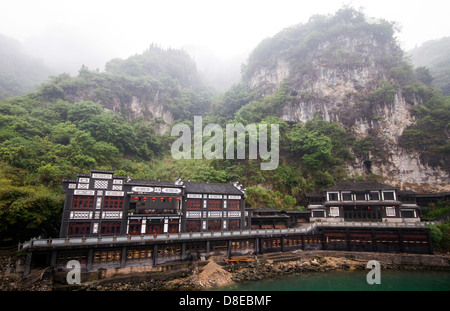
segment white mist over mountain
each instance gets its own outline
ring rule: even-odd
[[[216,85],[221,78],[227,81],[234,80],[240,70],[241,63],[245,61],[249,52],[264,39],[272,36],[289,26],[307,22],[312,15],[319,14],[333,14],[346,4],[357,9],[361,8],[366,15],[398,22],[401,30],[397,36],[403,48],[408,50],[426,41],[441,38],[450,35],[450,21],[447,17],[450,3],[440,0],[415,0],[411,1],[371,0],[355,0],[344,2],[332,0],[303,1],[295,0],[230,0],[226,1],[210,0],[168,0],[164,1],[142,0],[63,0],[3,0],[0,4],[0,33],[18,40],[35,55],[42,58],[49,67],[55,68],[59,71],[76,74],[83,64],[91,69],[103,70],[105,62],[113,58],[124,58],[143,52],[152,42],[166,48],[183,48],[195,58],[200,71],[206,76],[214,80]],[[212,65],[214,59],[219,60],[219,64]]]

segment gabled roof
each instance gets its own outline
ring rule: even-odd
[[[200,194],[204,193],[213,194],[223,194],[240,195],[244,195],[244,193],[238,189],[232,184],[228,183],[217,183],[185,182],[184,185],[185,185],[186,193],[195,193]]]
[[[177,187],[181,188],[183,186],[181,185],[177,185],[175,182],[154,180],[144,180],[134,179],[129,181],[128,181],[124,184],[139,186],[167,187]]]
[[[359,181],[355,182],[338,182],[334,185],[324,190],[327,191],[346,191],[344,190],[351,191],[368,191],[373,190],[371,191],[384,190],[393,190],[397,189],[393,186],[388,185],[384,184],[374,181]]]

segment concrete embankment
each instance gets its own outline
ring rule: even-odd
[[[294,251],[282,253],[272,253],[249,257],[249,261],[241,263],[226,263],[223,257],[211,257],[207,260],[190,261],[169,263],[153,267],[147,267],[107,270],[103,270],[83,275],[81,285],[67,285],[66,278],[67,273],[57,272],[52,273],[47,270],[35,271],[24,279],[10,279],[9,283],[3,278],[0,290],[55,290],[118,291],[185,290],[198,290],[227,285],[233,282],[238,282],[263,279],[304,272],[321,272],[333,270],[343,270],[347,271],[367,269],[366,265],[371,260],[379,261],[382,269],[400,269],[417,270],[426,269],[450,271],[450,255],[390,254],[386,253],[318,251]]]

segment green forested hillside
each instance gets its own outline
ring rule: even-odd
[[[429,41],[424,43],[419,47],[417,47],[409,51],[408,54],[416,67],[426,67],[433,78],[428,82],[442,91],[443,95],[450,96],[450,37],[446,37],[441,39]]]
[[[124,60],[114,59],[107,63],[104,72],[93,71],[83,66],[77,76],[62,74],[53,77],[36,91],[23,96],[0,101],[0,237],[13,237],[22,240],[38,235],[57,236],[62,208],[61,182],[65,178],[73,178],[78,173],[88,173],[92,168],[114,170],[120,175],[129,175],[133,178],[171,180],[181,177],[186,180],[218,182],[241,181],[247,188],[247,205],[255,207],[267,206],[285,209],[302,208],[306,206],[305,193],[329,186],[335,182],[363,178],[348,174],[345,168],[345,162],[360,154],[375,150],[376,144],[368,138],[358,140],[340,124],[323,121],[320,116],[304,123],[289,124],[280,118],[280,108],[294,96],[290,81],[286,81],[273,94],[262,97],[249,90],[245,80],[263,60],[276,61],[275,46],[282,45],[284,53],[294,55],[308,55],[308,49],[318,45],[324,36],[335,36],[341,31],[359,33],[358,27],[367,27],[382,39],[391,40],[393,35],[392,24],[386,23],[376,26],[367,26],[358,12],[344,10],[331,19],[357,18],[350,26],[329,27],[329,18],[317,16],[309,23],[299,29],[293,28],[261,43],[253,53],[244,69],[243,81],[222,93],[215,92],[203,84],[197,73],[193,60],[180,50],[162,49],[152,44],[148,50]],[[280,124],[280,165],[273,171],[260,171],[260,160],[174,160],[170,153],[171,144],[177,137],[159,133],[155,129],[162,120],[151,118],[154,102],[160,104],[172,114],[174,123],[181,122],[191,125],[195,115],[203,115],[203,124],[252,123]],[[385,61],[390,64],[391,74],[399,84],[413,96],[420,93],[425,103],[416,107],[417,122],[405,134],[403,144],[410,149],[419,147],[440,166],[449,153],[448,128],[450,98],[441,96],[417,78],[417,73],[403,61],[400,50],[398,55],[385,56]],[[369,95],[373,103],[391,98],[393,89],[400,86],[386,83]],[[337,66],[349,66],[356,61],[366,61],[342,51],[337,58],[333,58]],[[133,96],[148,104],[137,115],[132,109]],[[306,63],[298,62],[297,70],[307,70]],[[364,177],[376,179],[380,176],[369,175]]]

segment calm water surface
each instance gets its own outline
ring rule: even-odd
[[[220,290],[255,291],[359,291],[450,291],[450,271],[419,271],[381,270],[381,284],[377,284],[369,285],[366,280],[368,271],[333,271],[327,272],[305,273],[273,279],[262,280],[236,284],[223,288]]]

